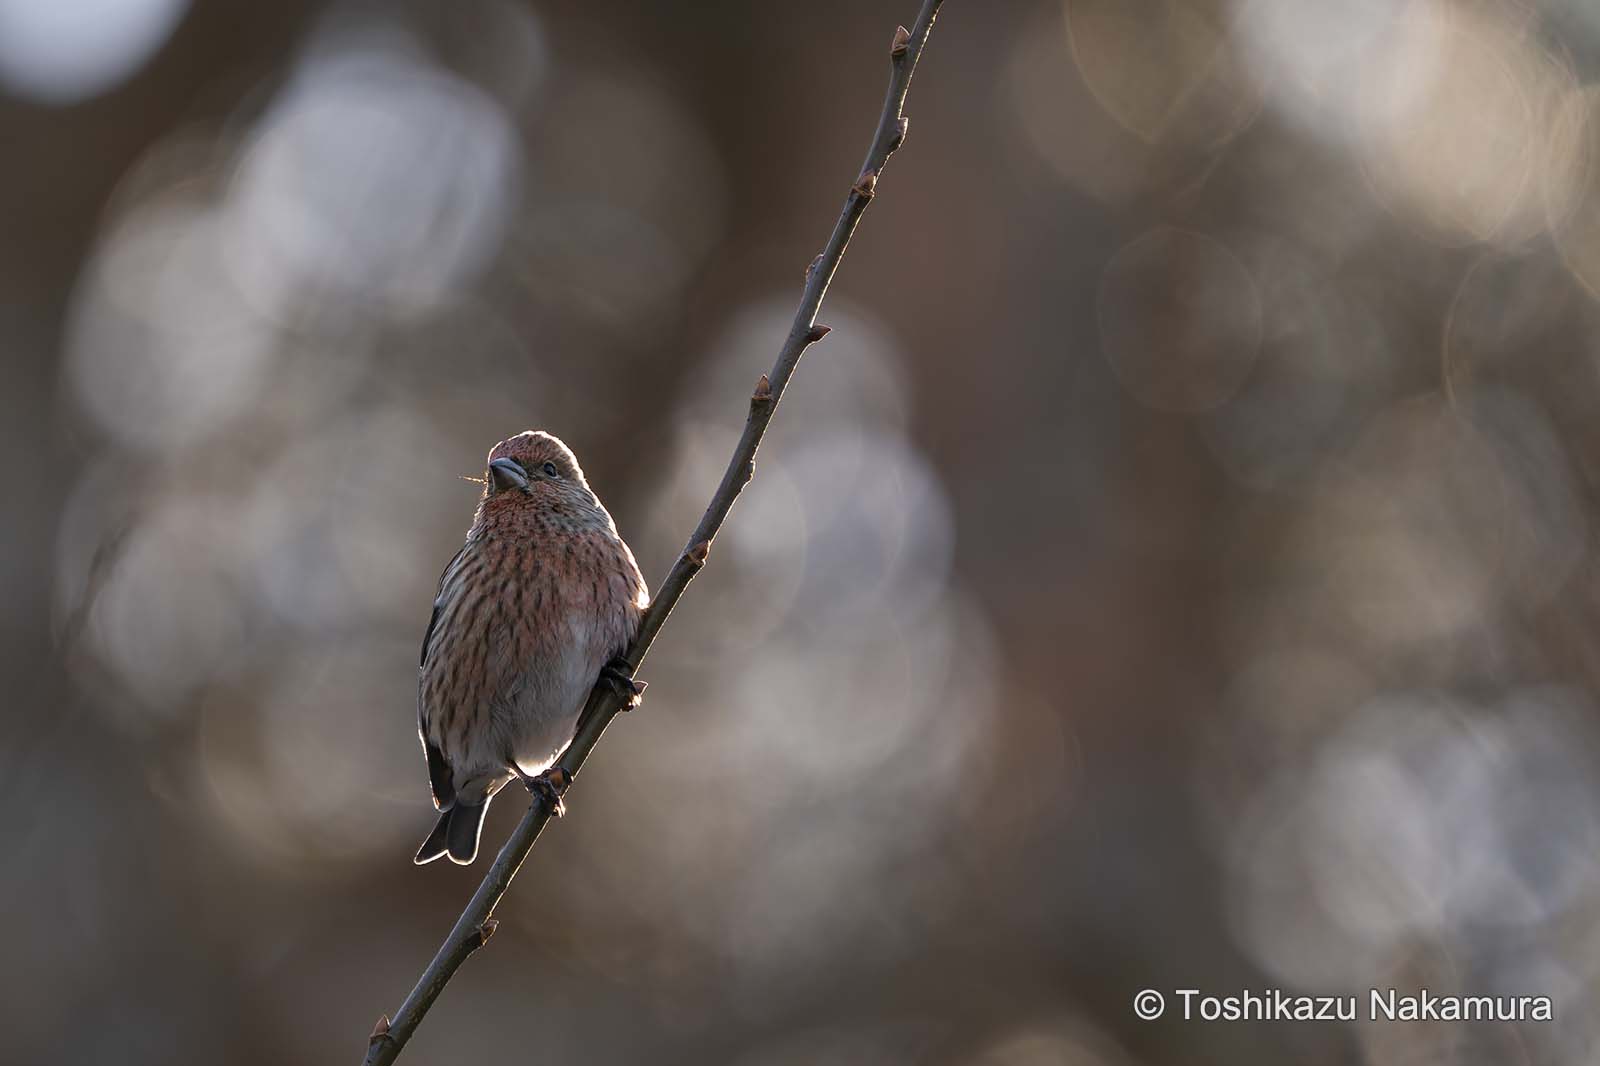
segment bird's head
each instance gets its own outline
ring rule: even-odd
[[[578,520],[605,512],[590,489],[574,454],[559,438],[541,431],[526,431],[499,443],[489,452],[481,508],[485,515],[500,513],[508,514],[541,513]]]

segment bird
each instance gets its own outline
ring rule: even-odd
[[[553,434],[531,429],[497,443],[488,453],[483,490],[465,542],[443,571],[422,645],[419,667],[418,726],[438,821],[414,858],[419,866],[444,856],[463,866],[475,860],[485,813],[494,794],[515,777],[559,816],[568,775],[553,765],[572,740],[589,693],[600,680],[617,687],[631,706],[642,690],[623,655],[637,632],[650,595],[630,548],[586,480],[573,452]]]

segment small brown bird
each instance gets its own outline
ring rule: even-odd
[[[489,454],[484,491],[463,547],[445,568],[422,645],[419,678],[419,728],[439,821],[414,858],[421,865],[447,854],[456,864],[472,863],[489,799],[515,775],[558,814],[564,780],[552,780],[548,770],[571,741],[587,697],[598,678],[607,678],[635,697],[639,691],[620,657],[635,635],[649,594],[634,558],[609,515],[589,487],[573,453],[556,436],[530,430],[497,444]]]

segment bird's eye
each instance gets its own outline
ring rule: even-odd
[[[559,476],[558,470],[553,462],[545,462],[542,468],[544,473],[548,476],[553,478]]]

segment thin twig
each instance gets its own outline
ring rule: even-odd
[[[755,453],[804,350],[830,330],[816,323],[816,315],[853,232],[872,197],[885,162],[904,140],[908,122],[901,114],[911,78],[942,0],[924,0],[912,30],[898,26],[890,44],[891,74],[885,101],[866,158],[824,249],[807,270],[803,295],[786,339],[770,372],[761,376],[752,395],[746,425],[712,500],[644,615],[639,633],[623,657],[635,672],[679,598],[706,561],[710,547],[741,490],[753,475]],[[364,1066],[382,1066],[395,1060],[436,998],[466,958],[489,940],[497,922],[490,915],[551,816],[545,805],[535,800],[512,833],[453,929],[392,1021],[382,1016],[371,1036]],[[617,688],[602,683],[592,691],[575,738],[556,765],[575,777],[610,721],[625,707]]]

